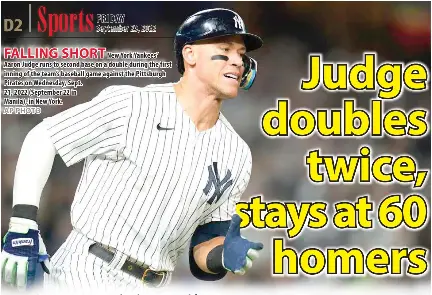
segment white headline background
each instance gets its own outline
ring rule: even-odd
[[[431,287],[429,283],[407,284],[393,284],[367,283],[366,285],[361,283],[345,284],[322,284],[318,283],[298,284],[287,284],[267,285],[263,284],[249,285],[234,285],[224,286],[222,281],[218,283],[205,283],[201,285],[187,286],[176,285],[159,289],[146,289],[143,291],[126,292],[121,290],[113,290],[109,292],[99,290],[95,290],[91,292],[81,292],[77,290],[71,290],[68,292],[62,292],[61,294],[89,294],[96,295],[98,294],[109,295],[122,294],[122,295],[161,294],[202,295],[221,294],[227,295],[232,294],[238,295],[242,294],[259,295],[284,295],[288,294],[293,295],[322,295],[326,294],[337,295],[342,295],[346,294],[355,295],[369,295],[378,294],[382,295],[386,294],[399,295],[416,295],[431,294]],[[31,292],[25,292],[27,294],[58,294],[60,293],[51,293],[42,289]],[[20,292],[3,291],[2,294],[25,294]]]

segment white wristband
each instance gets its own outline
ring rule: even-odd
[[[10,220],[9,226],[9,230],[16,232],[23,233],[27,233],[29,229],[38,230],[38,224],[34,221],[29,219],[17,217],[11,217]]]

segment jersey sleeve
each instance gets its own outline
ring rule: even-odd
[[[104,89],[95,97],[91,100],[68,109],[53,116],[44,119],[43,123],[49,134],[58,153],[68,167],[83,160],[90,155],[104,155],[108,158],[114,157],[118,157],[125,145],[126,140],[127,126],[131,111],[132,90],[122,86],[111,86]]]
[[[233,189],[228,197],[219,207],[212,211],[209,215],[205,216],[200,225],[216,221],[226,221],[231,220],[232,216],[236,213],[236,205],[245,191],[248,185],[251,175],[252,163],[252,159],[251,152],[247,146],[248,152],[242,164],[243,164],[242,172],[236,182]]]

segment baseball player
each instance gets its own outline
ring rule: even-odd
[[[169,282],[179,257],[185,250],[189,250],[190,270],[195,277],[202,280],[220,280],[229,272],[242,275],[251,267],[264,245],[247,240],[240,235],[240,218],[235,213],[235,206],[249,183],[252,159],[249,147],[239,136],[220,112],[222,101],[237,96],[239,88],[249,89],[256,77],[257,63],[245,53],[262,47],[262,40],[257,36],[247,33],[242,19],[237,13],[226,9],[211,9],[199,12],[189,17],[177,31],[174,44],[179,72],[182,76],[178,83],[151,85],[142,88],[130,86],[112,86],[103,90],[91,100],[46,119],[29,132],[23,144],[17,164],[14,185],[13,210],[8,233],[5,237],[1,260],[3,282],[21,288],[27,288],[34,280],[36,268],[39,262],[46,273],[44,279],[46,287],[65,287],[73,290],[91,288],[125,288],[162,287]],[[41,193],[51,171],[54,158],[57,153],[68,167],[84,159],[84,166],[71,209],[72,231],[64,243],[50,259],[38,229],[37,216]]]

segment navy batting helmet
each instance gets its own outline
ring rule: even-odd
[[[191,44],[197,41],[209,39],[222,36],[241,35],[243,38],[247,52],[260,48],[263,43],[261,38],[253,34],[247,33],[243,20],[236,12],[228,9],[217,8],[200,11],[187,18],[179,28],[175,36],[174,46],[177,62],[178,71],[183,74],[185,70],[183,61],[182,50],[186,44]],[[254,81],[257,70],[257,62],[250,57],[244,56],[243,60],[245,68],[240,87],[244,89],[249,89]]]

